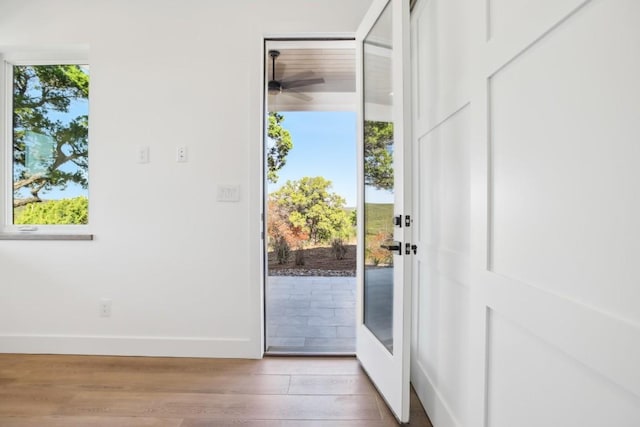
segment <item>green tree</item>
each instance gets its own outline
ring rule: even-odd
[[[14,66],[13,93],[13,172],[14,208],[42,201],[41,193],[57,188],[63,189],[72,182],[87,188],[88,150],[88,116],[84,114],[69,118],[74,101],[87,101],[89,93],[89,77],[86,71],[77,65],[44,65],[42,66]],[[39,159],[36,170],[27,164],[30,149],[29,142],[30,136],[51,141],[47,155]],[[60,120],[65,113],[67,118]]]
[[[353,227],[357,226],[357,209],[353,209],[349,214],[349,218],[351,223]]]
[[[348,214],[344,209],[345,199],[337,194],[329,191],[332,185],[330,181],[322,177],[305,177],[295,181],[288,181],[278,190],[270,194],[270,198],[279,206],[289,213],[289,221],[292,227],[297,227],[306,232],[314,243],[327,242],[332,238],[338,237],[343,238],[348,237],[352,228]]]
[[[393,122],[365,121],[364,126],[364,181],[365,185],[384,190],[392,190],[394,185],[393,162]]]
[[[276,183],[279,178],[277,173],[286,163],[286,157],[288,153],[293,147],[293,143],[289,131],[282,127],[282,123],[285,119],[284,116],[276,112],[271,112],[268,114],[267,143],[267,178],[269,182]]]

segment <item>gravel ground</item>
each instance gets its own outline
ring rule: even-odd
[[[343,277],[355,276],[356,266],[356,245],[346,245],[347,250],[343,259],[337,260],[330,247],[319,247],[303,249],[304,265],[298,266],[295,265],[295,253],[292,252],[289,260],[283,264],[278,264],[274,254],[270,251],[269,256],[268,267],[270,276],[320,276]]]
[[[355,277],[355,270],[337,270],[315,269],[297,268],[295,269],[284,269],[270,270],[269,273],[270,276],[303,276],[326,277]]]

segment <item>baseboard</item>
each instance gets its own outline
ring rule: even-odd
[[[249,339],[228,339],[189,337],[185,338],[167,337],[134,337],[98,336],[40,335],[0,335],[0,353],[47,354],[70,354],[95,355],[176,357],[231,358],[261,358],[260,344],[253,342]]]
[[[411,373],[411,382],[415,391],[430,419],[434,427],[461,427],[462,425],[453,413],[441,394],[435,386],[427,374],[426,370],[418,363],[412,360]]]

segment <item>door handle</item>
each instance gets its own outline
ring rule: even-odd
[[[380,247],[386,249],[390,251],[397,251],[398,253],[398,255],[402,255],[402,248],[401,244],[397,242],[393,242],[392,244],[384,245],[386,244],[381,244]]]

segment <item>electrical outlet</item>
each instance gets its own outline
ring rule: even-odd
[[[176,161],[179,162],[187,162],[187,147],[185,146],[178,146],[176,152]]]
[[[149,161],[149,147],[147,146],[139,146],[137,149],[137,162],[142,164],[144,163],[148,163]]]
[[[112,301],[109,299],[101,299],[99,309],[100,317],[110,317],[111,315]]]

